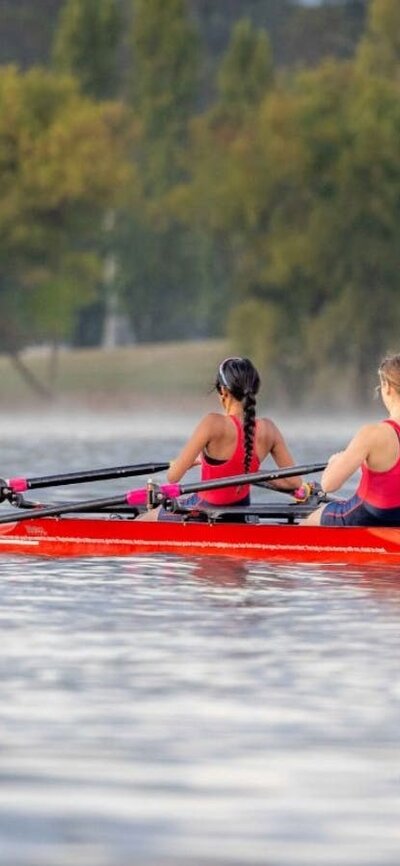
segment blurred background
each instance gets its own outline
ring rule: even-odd
[[[4,405],[72,400],[89,405],[120,405],[157,396],[190,395],[211,382],[216,361],[229,352],[249,354],[260,368],[269,400],[277,405],[343,409],[368,406],[377,363],[385,353],[399,350],[400,298],[400,3],[396,0],[332,0],[303,3],[292,0],[34,0],[0,0],[0,398]]]

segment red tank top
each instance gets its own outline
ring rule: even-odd
[[[205,454],[201,455],[201,479],[205,481],[217,479],[244,473],[245,458],[244,435],[242,423],[238,417],[230,415],[229,417],[235,425],[237,432],[237,438],[236,447],[231,457],[226,461],[219,463],[208,463]],[[250,485],[241,485],[241,486],[225,488],[209,491],[203,491],[201,498],[212,505],[222,506],[239,502],[249,496],[250,490]],[[255,451],[255,442],[254,442],[252,455],[249,472],[257,472],[260,466],[260,462]]]
[[[384,509],[400,507],[400,455],[397,461],[388,471],[376,471],[372,470],[364,463],[362,466],[362,476],[357,491],[358,496],[367,503],[376,508]],[[386,419],[383,423],[389,424],[396,432],[400,443],[400,425],[390,419]]]

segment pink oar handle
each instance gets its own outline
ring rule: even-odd
[[[147,488],[142,488],[130,491],[126,495],[126,500],[129,505],[134,506],[145,505],[147,501]],[[160,485],[159,490],[162,495],[168,498],[177,498],[181,493],[181,488],[179,484],[166,484],[164,485]]]
[[[17,477],[7,480],[7,484],[10,489],[15,493],[22,493],[28,490],[28,484],[26,479]]]

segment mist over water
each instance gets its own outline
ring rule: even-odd
[[[400,707],[400,574],[394,569],[325,567],[163,557],[57,561],[0,557],[2,642],[0,690],[0,866],[246,866],[398,866],[400,855],[400,784],[398,719]],[[172,458],[199,417],[184,415],[54,415],[3,420],[1,475],[11,477]],[[276,415],[298,462],[317,462],[343,446],[360,423],[360,418],[290,419]],[[141,482],[129,479],[37,492],[45,500],[113,494]]]
[[[195,408],[190,401],[186,406],[184,399],[179,405],[161,406],[154,405],[110,411],[84,411],[78,407],[54,409],[41,412],[18,413],[13,410],[1,416],[2,442],[6,440],[9,445],[15,440],[24,443],[23,455],[30,441],[63,440],[74,442],[88,440],[96,443],[116,441],[119,448],[122,442],[135,442],[141,439],[162,444],[164,440],[183,442],[206,411],[216,411],[215,401],[212,396],[199,402]],[[272,418],[280,426],[291,446],[299,450],[317,443],[321,437],[343,447],[360,425],[384,416],[381,407],[377,403],[359,412],[329,412],[313,413],[296,410],[290,412],[284,409],[264,406],[259,407],[259,415]]]

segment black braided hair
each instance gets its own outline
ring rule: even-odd
[[[243,429],[244,433],[245,457],[244,470],[247,474],[249,470],[252,456],[256,422],[256,398],[260,385],[260,378],[257,370],[248,358],[232,357],[224,360],[220,365],[216,381],[216,387],[219,391],[222,386],[226,387],[233,397],[243,403],[244,421]]]

